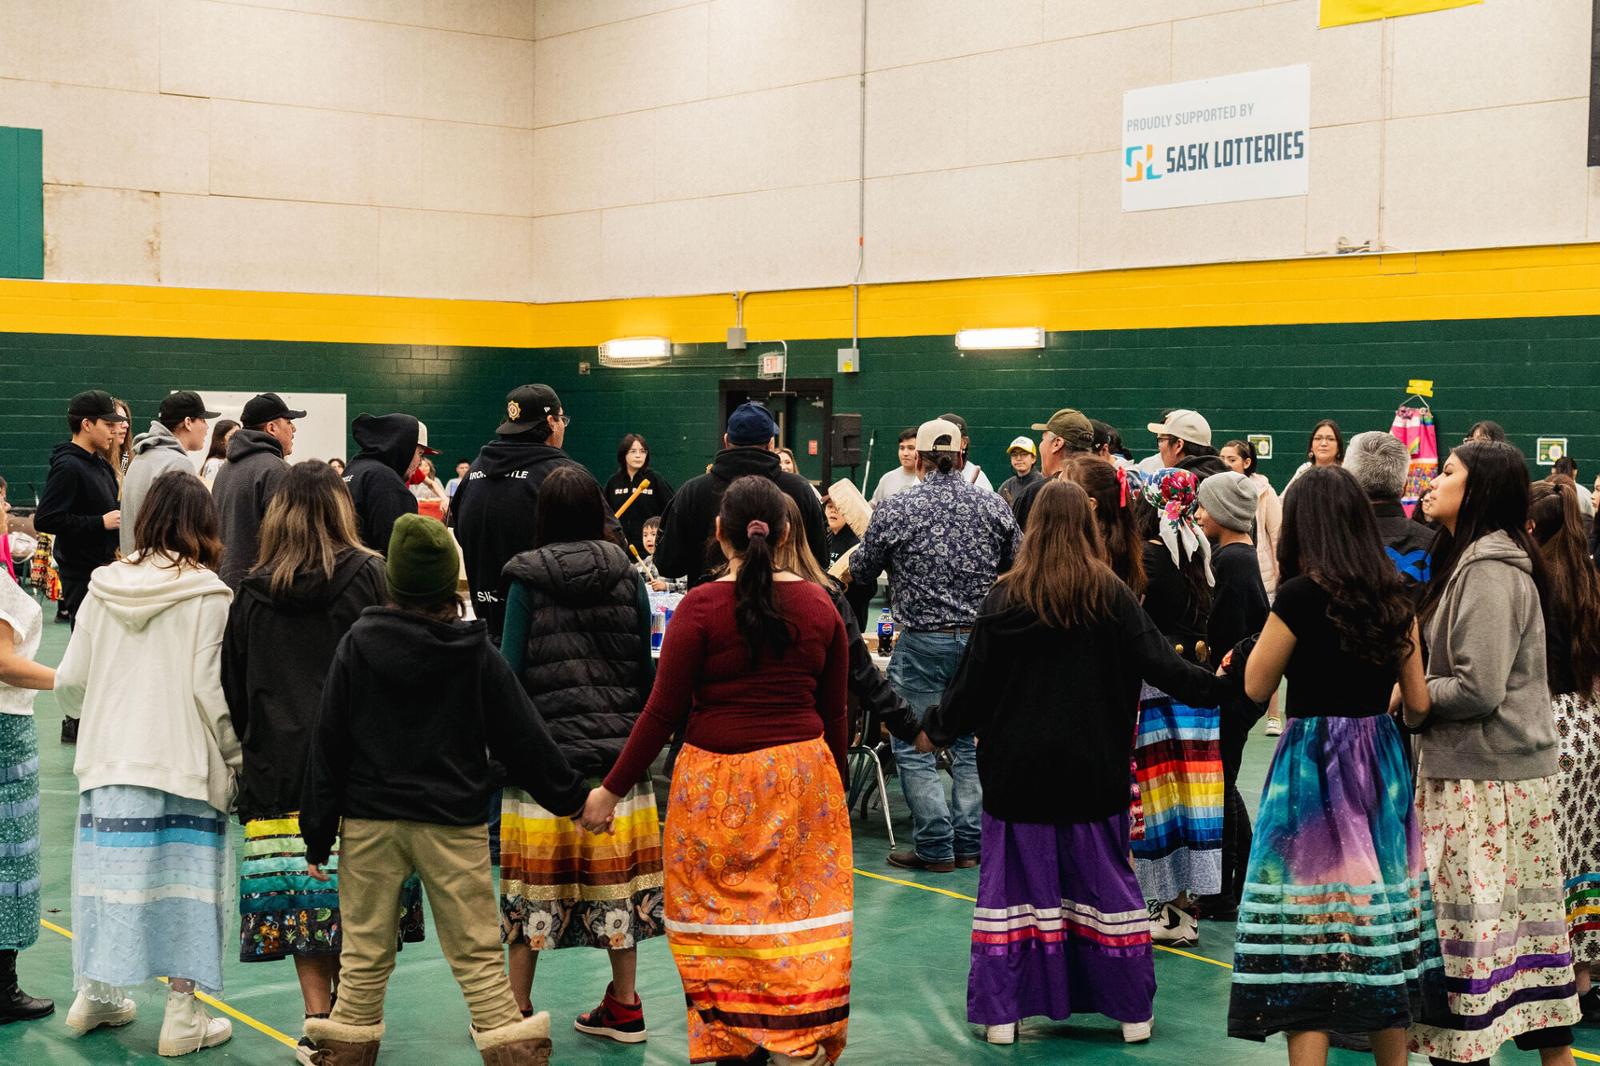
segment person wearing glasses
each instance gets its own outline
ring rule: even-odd
[[[498,647],[504,622],[507,581],[501,572],[510,559],[533,546],[538,514],[540,487],[551,472],[564,465],[579,465],[562,449],[570,419],[564,412],[559,397],[547,384],[522,385],[507,394],[504,421],[497,427],[495,439],[482,448],[454,493],[448,519],[460,544],[475,614],[486,622],[491,639]],[[608,536],[623,544],[620,525],[607,515]]]

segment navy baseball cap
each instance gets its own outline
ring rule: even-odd
[[[744,446],[768,443],[778,435],[778,427],[770,411],[760,403],[751,401],[740,405],[729,417],[726,428],[729,445]]]

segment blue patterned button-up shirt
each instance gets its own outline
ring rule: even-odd
[[[872,583],[887,568],[896,626],[918,631],[970,625],[999,574],[1010,568],[1022,538],[1009,507],[997,494],[967,484],[959,473],[929,472],[921,483],[899,493],[877,506],[863,540],[850,560],[853,581]]]

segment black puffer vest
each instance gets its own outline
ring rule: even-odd
[[[520,583],[531,607],[522,682],[572,767],[585,776],[604,776],[615,763],[648,696],[651,684],[645,666],[649,654],[647,626],[639,616],[640,577],[620,547],[602,540],[555,544],[515,556],[504,568],[505,581]]]

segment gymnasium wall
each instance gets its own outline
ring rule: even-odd
[[[1584,166],[1590,0],[1493,0],[1452,11],[1318,30],[1316,0],[868,0],[864,190],[861,177],[862,2],[852,0],[11,0],[0,6],[0,125],[43,130],[45,278],[185,287],[545,301],[834,286],[856,279],[858,197],[865,192],[864,281],[883,282],[1328,255],[1343,249],[1422,250],[1590,241],[1600,197]],[[1310,195],[1131,214],[1120,211],[1120,114],[1125,89],[1305,62],[1313,70]]]

